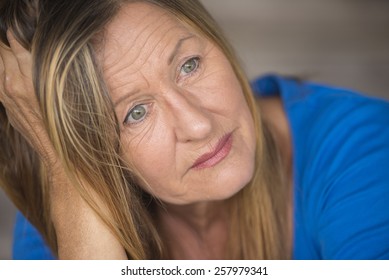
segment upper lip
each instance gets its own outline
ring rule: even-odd
[[[229,133],[225,135],[217,142],[217,144],[214,149],[210,152],[206,153],[202,155],[198,158],[197,159],[192,166],[192,168],[197,166],[205,162],[217,154],[224,146],[228,140],[232,133]]]

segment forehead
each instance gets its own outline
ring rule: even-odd
[[[140,2],[134,3],[128,3],[122,6],[119,12],[109,24],[105,27],[104,36],[103,57],[104,61],[109,59],[109,53],[124,52],[131,51],[135,57],[139,58],[137,51],[144,51],[149,45],[156,44],[163,40],[167,42],[171,39],[183,38],[196,32],[178,19],[170,12],[152,4]]]

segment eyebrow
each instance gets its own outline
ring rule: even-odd
[[[192,34],[188,36],[180,39],[179,39],[174,49],[170,55],[168,59],[168,65],[170,65],[177,54],[182,45],[185,41],[195,37],[196,36]],[[121,102],[122,102],[127,99],[132,95],[133,95],[140,91],[139,90],[136,90],[129,92],[122,96],[117,100],[113,103],[115,109]]]
[[[174,58],[177,54],[179,50],[184,42],[185,41],[190,39],[196,36],[192,34],[193,35],[190,35],[186,37],[180,39],[177,43],[174,49],[168,59],[168,64],[169,66],[172,62]]]
[[[139,93],[139,90],[135,90],[130,92],[129,92],[125,94],[116,100],[113,105],[114,105],[114,109],[115,108],[122,102],[127,99],[131,96],[137,93],[138,91]]]

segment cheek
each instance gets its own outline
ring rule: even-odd
[[[232,75],[229,80],[221,90],[220,104],[220,108],[224,108],[226,116],[232,121],[239,123],[239,126],[242,126],[247,137],[251,138],[255,137],[254,134],[255,134],[254,123],[252,115],[238,80]]]
[[[150,186],[154,186],[162,182],[161,178],[166,178],[171,171],[174,163],[174,148],[170,140],[170,137],[165,133],[166,129],[155,127],[153,129],[144,134],[129,140],[130,136],[126,138],[124,137],[122,142],[123,148],[123,155],[126,162],[130,163],[135,169]]]
[[[238,112],[243,113],[248,109],[246,100],[245,100],[241,86],[235,74],[228,61],[220,59],[217,65],[217,69],[211,73],[213,74],[206,78],[205,91],[208,94],[203,95],[209,99],[209,104],[212,103],[215,108],[223,109],[233,117],[238,117],[240,116],[235,114]]]

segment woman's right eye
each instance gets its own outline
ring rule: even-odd
[[[139,105],[134,106],[129,112],[126,117],[124,121],[124,124],[135,124],[140,122],[144,120],[148,112],[147,105],[143,104],[139,104]]]

